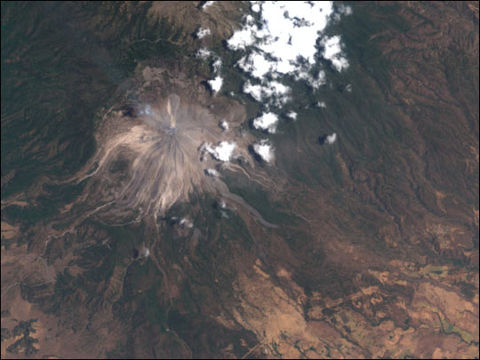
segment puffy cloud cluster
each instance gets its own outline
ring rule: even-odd
[[[264,161],[268,163],[272,161],[274,156],[273,149],[272,145],[265,139],[261,140],[260,141],[260,142],[254,144],[253,147],[254,152]]]
[[[214,73],[219,73],[220,70],[222,65],[222,62],[220,58],[217,58],[212,64],[212,66]]]
[[[266,131],[270,133],[275,133],[276,131],[278,120],[278,116],[275,114],[271,112],[267,112],[258,117],[254,119],[252,123],[253,127],[257,129]]]
[[[201,5],[201,9],[204,10],[205,10],[209,7],[215,3],[215,1],[206,1]]]
[[[337,71],[341,71],[349,66],[348,60],[344,56],[342,52],[341,43],[341,39],[339,35],[328,38],[322,39],[321,44],[324,48],[323,53],[324,58],[331,61],[332,65]]]
[[[221,129],[225,131],[229,130],[229,125],[227,121],[223,120],[219,122],[219,125]]]
[[[298,115],[295,111],[290,111],[286,114],[287,116],[288,117],[293,120],[296,120]]]
[[[222,62],[221,58],[215,56],[216,58],[211,64],[213,71],[216,76],[214,78],[207,81],[208,84],[213,93],[215,94],[219,92],[223,84],[223,79],[220,75],[220,71],[222,66]],[[197,56],[205,60],[214,55],[209,50],[201,48],[197,53]]]
[[[351,7],[340,4],[334,7],[333,1],[250,1],[251,13],[245,16],[243,26],[227,40],[227,48],[236,51],[243,51],[243,56],[237,61],[237,66],[251,77],[243,85],[243,92],[264,105],[264,113],[252,121],[253,127],[268,133],[276,133],[279,117],[274,113],[292,98],[292,90],[285,82],[293,80],[304,81],[315,90],[326,84],[326,73],[317,62],[318,58],[322,57],[330,62],[333,69],[340,72],[348,68],[349,64],[344,54],[342,41],[339,35],[329,36],[325,35],[325,30],[329,22],[339,20],[341,16],[350,15],[352,11]],[[254,151],[268,163],[270,151],[269,144],[265,143],[254,144]],[[298,115],[295,111],[289,111],[285,115],[295,121]],[[336,140],[335,133],[326,138],[326,143],[333,144]],[[317,104],[321,108],[327,107],[323,101]]]
[[[206,36],[211,34],[211,32],[209,28],[199,28],[196,33],[196,37],[199,39],[201,39],[205,37]]]
[[[220,175],[218,171],[212,168],[207,168],[206,170],[205,168],[205,173],[209,176],[214,177],[218,177]]]
[[[236,143],[234,142],[222,141],[216,146],[212,146],[211,144],[206,144],[205,146],[205,150],[213,156],[216,160],[224,162],[228,162],[233,157],[233,153],[236,147]]]
[[[251,81],[246,81],[243,87],[244,93],[251,95],[256,101],[261,102],[268,101],[272,101],[275,105],[280,106],[286,103],[290,98],[290,88],[277,81],[272,81],[268,83],[252,85]]]
[[[196,57],[200,58],[204,60],[212,56],[212,52],[209,50],[205,48],[201,48],[197,51],[196,56]]]
[[[325,142],[326,144],[330,144],[330,145],[334,143],[335,143],[336,139],[337,139],[337,135],[336,133],[332,133],[332,134],[327,136]]]
[[[325,75],[323,71],[312,74],[312,67],[316,62],[316,57],[318,52],[317,43],[329,21],[334,11],[332,2],[326,1],[313,2],[309,1],[251,1],[251,10],[259,15],[260,21],[256,20],[252,15],[246,15],[243,27],[234,33],[227,43],[228,47],[233,50],[244,50],[248,53],[238,61],[238,66],[253,77],[261,81],[260,85],[253,85],[261,90],[255,89],[256,98],[261,98],[263,102],[266,97],[275,97],[278,95],[271,89],[272,85],[266,78],[278,79],[279,76],[290,75],[298,80],[302,79],[308,82],[313,88],[317,88],[325,83]],[[321,43],[324,47],[323,56],[332,62],[333,66],[340,72],[348,66],[348,62],[341,52],[340,36],[334,36],[330,38],[324,37]],[[247,85],[246,89],[252,94],[252,85]],[[350,13],[351,9],[344,12]]]
[[[207,82],[213,93],[218,93],[221,88],[223,84],[223,78],[219,76],[214,77],[216,78],[207,81]]]

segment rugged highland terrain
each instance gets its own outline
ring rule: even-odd
[[[341,34],[350,64],[347,76],[329,71],[329,84],[314,92],[300,84],[292,85],[301,98],[288,106],[299,113],[298,121],[283,121],[274,137],[275,162],[272,166],[258,161],[247,145],[259,134],[248,125],[260,106],[240,92],[243,75],[234,65],[239,57],[224,46],[250,7],[245,3],[213,3],[207,12],[199,2],[33,3],[2,2],[2,125],[1,358],[407,358],[478,358],[479,346],[479,42],[479,2],[366,2],[349,4],[353,13],[330,27]],[[248,150],[225,167],[217,166],[221,178],[208,177],[192,155],[203,143],[222,137]],[[202,45],[221,55],[224,63],[224,90],[214,96],[205,85],[211,73],[211,64],[194,55]],[[339,140],[331,146],[321,145],[318,139],[334,130]],[[201,40],[193,35],[199,27],[209,27],[213,35]],[[223,133],[217,123],[226,117],[233,128]],[[150,118],[145,103],[162,116]],[[314,105],[324,100],[326,108]]]

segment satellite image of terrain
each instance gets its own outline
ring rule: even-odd
[[[287,1],[29,2],[1,1],[1,359],[64,358],[266,358],[270,359],[349,358],[479,358],[479,2],[452,2],[293,2]]]

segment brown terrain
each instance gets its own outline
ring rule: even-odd
[[[1,358],[478,358],[479,354],[479,146],[479,2],[353,3],[353,16],[340,25],[352,61],[353,89],[361,88],[367,96],[356,98],[333,94],[330,100],[344,110],[324,118],[346,132],[333,152],[319,145],[306,120],[293,137],[277,145],[278,167],[267,167],[243,160],[227,169],[221,185],[207,185],[193,161],[182,154],[182,184],[171,185],[177,158],[165,156],[168,172],[151,167],[150,156],[161,157],[154,141],[140,144],[136,131],[148,132],[158,124],[125,115],[125,98],[103,107],[104,127],[96,127],[97,152],[76,173],[62,177],[40,176],[28,189],[2,198],[1,305]],[[180,29],[182,36],[167,35],[168,42],[181,44],[192,54],[199,46],[190,35],[201,26],[210,26],[215,35],[200,46],[221,47],[221,40],[228,38],[246,5],[227,2],[216,5],[208,15],[200,11],[198,2],[157,2],[144,14],[152,24],[158,19]],[[220,132],[215,126],[223,116],[232,116],[236,141],[249,143],[241,124],[251,114],[235,100],[209,99],[209,93],[193,86],[208,78],[206,66],[200,64],[175,91],[181,96],[180,115],[186,130],[183,136]],[[169,91],[164,77],[157,88],[147,81],[165,65],[179,83],[193,60],[183,52],[178,64],[138,61],[128,86],[143,78],[136,94],[140,97]],[[30,222],[14,215],[39,206],[44,196],[52,196],[45,184],[66,185],[73,180],[89,184],[62,204],[54,217]],[[116,198],[117,178],[135,185],[121,209],[108,210],[109,200]],[[97,28],[102,18],[87,18],[93,33],[106,39],[118,20],[113,17],[107,30]],[[135,20],[137,5],[125,2],[116,16]],[[161,173],[170,186],[159,195],[148,186]],[[148,210],[168,195],[174,199],[171,209]],[[174,220],[185,213],[196,225],[192,228]],[[64,149],[53,146],[42,155],[53,158]],[[16,175],[2,171],[2,188]],[[143,171],[128,179],[130,165]],[[189,126],[194,113],[202,127]],[[163,102],[156,110],[171,114]],[[227,201],[225,206],[219,205],[218,193]],[[2,112],[2,128],[9,115]],[[360,116],[354,106],[369,113]],[[310,153],[298,161],[295,155]],[[194,149],[201,144],[186,142]]]

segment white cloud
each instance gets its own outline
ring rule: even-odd
[[[269,144],[268,140],[264,139],[253,145],[253,149],[257,155],[258,154],[261,158],[261,159],[268,163],[272,161],[274,156],[273,153],[273,148],[271,144]]]
[[[321,101],[320,101],[315,105],[320,108],[325,108],[327,107],[325,102]]]
[[[341,39],[339,35],[324,39],[320,42],[324,47],[323,56],[325,59],[330,60],[333,66],[337,71],[341,71],[349,66],[348,60],[343,56],[341,45]]]
[[[259,129],[264,130],[270,133],[275,133],[277,125],[278,120],[278,116],[273,113],[269,112],[263,114],[257,118],[253,120],[253,126],[257,129]]]
[[[179,221],[179,225],[183,227],[191,228],[193,227],[193,223],[187,218],[183,218]]]
[[[219,58],[217,58],[212,64],[213,70],[216,74],[217,73],[220,71],[222,64],[222,60]]]
[[[206,2],[202,4],[201,8],[203,9],[201,10],[205,10],[209,7],[215,3],[215,1],[206,1]]]
[[[260,1],[251,1],[251,6],[250,8],[252,12],[258,13],[260,10]]]
[[[225,200],[221,199],[218,202],[219,207],[223,209],[226,209],[227,207]]]
[[[197,57],[205,60],[206,59],[212,55],[212,52],[209,50],[205,48],[202,48],[197,51],[196,56]]]
[[[219,125],[221,129],[223,129],[225,131],[229,130],[229,125],[227,121],[223,120],[221,121],[220,121]]]
[[[306,81],[313,89],[317,89],[326,84],[326,75],[324,71],[320,70],[316,76],[312,75],[309,71],[305,70],[301,70],[303,71],[300,71],[295,74],[295,78],[296,80],[300,80],[302,79]]]
[[[255,33],[259,31],[258,27],[254,24],[255,20],[251,15],[247,15],[245,19],[245,23],[244,27],[240,30],[236,31],[228,41],[227,43],[229,48],[233,50],[239,50],[244,49],[248,46],[252,45],[255,41]]]
[[[219,176],[219,172],[216,170],[212,168],[207,168],[209,169],[205,169],[205,173],[210,176],[214,177],[218,177]]]
[[[251,11],[258,14],[260,20],[258,24],[252,15],[245,16],[243,27],[234,33],[227,42],[227,46],[233,50],[244,50],[248,52],[236,63],[242,70],[260,81],[259,85],[245,85],[254,99],[265,102],[265,98],[274,98],[279,95],[274,91],[268,93],[271,88],[266,78],[278,79],[282,76],[288,75],[292,76],[297,80],[304,80],[315,89],[325,84],[325,73],[322,71],[312,74],[312,68],[316,61],[316,57],[318,52],[317,43],[328,23],[334,11],[332,1],[252,1],[250,5]],[[340,36],[334,36],[331,41],[328,37],[325,44],[334,46],[325,51],[325,55],[339,71],[348,67],[348,62],[345,57],[341,55]],[[352,13],[345,6],[340,10],[345,14]],[[284,98],[276,104],[284,103],[289,98]]]
[[[243,89],[244,93],[249,94],[257,101],[262,102],[269,102],[278,106],[286,103],[290,98],[290,88],[277,81],[272,81],[267,83],[252,85],[250,81],[247,80],[244,85]]]
[[[209,28],[199,28],[196,33],[197,38],[201,39],[205,37],[206,36],[211,34],[211,32]]]
[[[217,76],[213,79],[208,81],[208,83],[211,89],[214,93],[217,93],[221,88],[223,84],[223,80],[222,77],[218,76]]]
[[[206,144],[205,149],[217,160],[225,162],[231,161],[230,160],[236,147],[236,143],[232,142],[222,141],[217,146],[213,146],[210,144]]]
[[[286,115],[293,120],[296,120],[298,115],[295,111],[289,111]]]
[[[228,40],[228,46],[234,50],[244,49],[254,43],[256,38],[260,40],[256,44],[259,50],[256,54],[266,53],[278,61],[269,60],[275,71],[283,74],[295,71],[295,66],[300,56],[311,64],[315,63],[314,55],[317,51],[315,44],[320,32],[326,27],[329,17],[333,11],[332,3],[326,1],[322,2],[286,1],[269,1],[255,4],[260,6],[261,17],[264,25],[260,30],[251,15],[247,15],[244,27],[239,31],[235,32],[232,38]]]
[[[336,139],[337,139],[337,135],[336,133],[332,133],[332,134],[327,136],[325,141],[326,143],[331,145],[331,144],[335,143]]]
[[[261,101],[263,100],[262,91],[262,86],[260,85],[253,85],[249,82],[251,81],[246,81],[243,88],[243,92],[247,94],[250,94],[255,100],[260,102]]]
[[[345,15],[351,15],[353,12],[352,8],[350,6],[346,6],[342,4],[339,4],[337,7],[338,10],[340,14]]]

